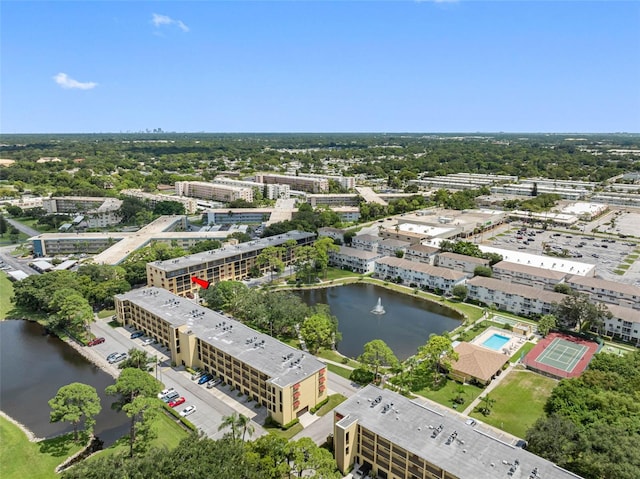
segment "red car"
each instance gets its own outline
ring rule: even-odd
[[[181,397],[177,399],[168,403],[168,406],[172,408],[173,408],[184,403],[186,401],[185,397]]]
[[[99,337],[92,340],[87,343],[87,346],[94,346],[105,342],[105,338],[103,337]]]

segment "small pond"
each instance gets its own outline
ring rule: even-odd
[[[441,334],[456,328],[462,319],[457,313],[439,304],[399,293],[371,284],[356,283],[348,285],[299,291],[297,292],[309,306],[320,303],[328,304],[332,312],[338,319],[342,340],[338,345],[338,351],[347,357],[357,357],[362,353],[364,344],[375,339],[382,339],[394,352],[398,359],[403,360],[414,354],[419,346],[423,345],[431,334]],[[385,314],[376,314],[371,312],[376,308],[379,300]]]

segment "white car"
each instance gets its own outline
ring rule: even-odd
[[[157,396],[160,400],[161,399],[166,396],[173,392],[175,392],[175,390],[173,387],[162,390]]]
[[[196,407],[195,405],[191,405],[184,408],[180,413],[179,412],[180,416],[185,417],[195,412],[196,411]]]
[[[151,338],[147,338],[143,340],[142,343],[143,346],[150,345],[155,341]]]

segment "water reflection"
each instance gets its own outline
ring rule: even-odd
[[[104,393],[105,388],[114,382],[113,378],[89,362],[72,348],[56,337],[45,335],[43,328],[36,323],[25,321],[1,321],[0,326],[0,400],[2,411],[23,424],[38,437],[50,437],[73,431],[70,423],[50,423],[48,400],[54,397],[60,387],[75,382],[89,384],[95,388],[101,400],[102,412],[96,417],[95,434],[104,441],[106,447],[128,432],[128,423],[126,415],[113,411],[110,406],[114,399]]]
[[[328,304],[332,313],[339,319],[339,329],[343,337],[338,347],[339,352],[350,357],[357,357],[362,353],[363,345],[374,339],[382,339],[394,352],[399,359],[403,360],[415,353],[418,347],[426,342],[430,334],[438,334],[455,329],[460,323],[461,318],[454,312],[438,304],[419,299],[410,295],[405,295],[370,284],[353,284],[338,287],[299,291],[298,293],[308,305],[320,303]],[[379,302],[384,305],[385,314],[371,314],[371,305]]]

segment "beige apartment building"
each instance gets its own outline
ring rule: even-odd
[[[264,275],[270,270],[268,265],[258,265],[257,259],[261,252],[266,248],[270,246],[280,247],[291,241],[298,245],[307,245],[313,243],[316,236],[312,233],[297,231],[290,231],[288,233],[239,244],[168,260],[148,263],[146,268],[147,274],[147,285],[165,289],[180,296],[192,297],[202,288],[191,280],[195,277],[213,284],[229,280],[237,281],[247,278],[254,267],[258,267]],[[286,248],[282,260],[287,267],[295,262],[294,247]]]
[[[123,325],[133,327],[170,349],[172,362],[194,368],[200,368],[214,375],[268,409],[272,418],[281,425],[287,424],[317,405],[327,397],[327,370],[325,365],[312,355],[305,353],[247,326],[240,322],[159,288],[145,288],[114,296],[117,321]]]
[[[328,179],[324,178],[303,177],[299,176],[270,174],[266,173],[260,173],[255,176],[256,182],[268,184],[285,184],[289,185],[291,189],[313,193],[320,193],[328,191],[329,187]]]
[[[184,196],[224,202],[230,202],[241,199],[249,202],[253,202],[253,188],[247,187],[230,186],[223,184],[218,184],[206,182],[184,181],[179,181],[175,183],[175,191],[178,196]]]
[[[577,475],[563,469],[553,463],[516,446],[518,438],[513,438],[513,443],[507,442],[505,435],[497,436],[494,429],[475,421],[468,423],[466,417],[448,409],[431,403],[420,404],[392,391],[368,385],[334,409],[334,453],[339,470],[344,474],[354,469],[381,479],[497,479],[501,478],[538,479],[581,479]]]

